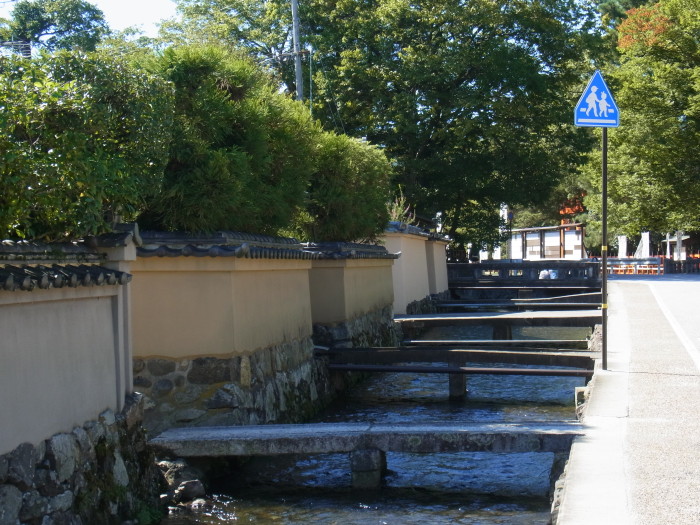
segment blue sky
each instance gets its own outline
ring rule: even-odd
[[[111,29],[120,30],[132,26],[137,26],[149,36],[155,36],[157,32],[156,24],[162,20],[176,16],[176,7],[173,0],[88,0],[102,10]],[[13,2],[6,0],[0,0],[0,17],[8,17],[11,12]]]

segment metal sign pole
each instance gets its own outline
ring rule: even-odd
[[[602,366],[603,370],[607,370],[607,314],[608,309],[607,298],[607,291],[608,269],[607,261],[608,249],[607,216],[607,152],[608,148],[607,139],[607,127],[603,127],[602,130],[602,246],[601,250],[602,254],[602,288],[601,292],[602,296],[601,306],[602,314]]]
[[[618,127],[620,123],[619,109],[600,72],[595,71],[574,109],[574,125],[585,127],[602,127],[602,241],[601,245],[602,259],[602,283],[601,296],[602,336],[602,369],[607,370],[607,334],[608,316],[607,291],[608,269],[607,195],[607,127]]]

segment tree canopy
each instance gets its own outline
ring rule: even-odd
[[[657,4],[632,10],[618,28],[620,65],[609,69],[609,76],[621,114],[621,126],[610,133],[609,203],[611,229],[629,235],[638,235],[640,231],[665,232],[700,228],[700,217],[697,212],[700,207],[700,43],[700,2],[696,0],[663,0]],[[596,162],[592,160],[589,176],[593,190],[586,202],[593,211],[600,210],[599,187],[599,171],[594,168]]]
[[[314,115],[320,117],[325,127],[382,145],[395,167],[396,179],[423,216],[440,212],[451,234],[460,237],[467,218],[489,213],[496,217],[501,203],[532,203],[545,198],[555,180],[578,164],[588,145],[586,136],[568,126],[574,89],[580,82],[580,60],[592,53],[598,41],[593,11],[585,11],[578,3],[459,0],[370,0],[362,2],[315,0],[301,5],[302,32],[313,49]],[[191,33],[227,35],[255,52],[260,59],[269,59],[289,51],[288,3],[275,0],[255,4],[266,13],[281,13],[277,18],[252,14],[248,0],[180,0],[184,28]],[[471,240],[478,241],[492,233],[493,220],[487,229],[472,230]],[[289,78],[283,69],[278,78]]]
[[[52,50],[78,48],[84,51],[94,51],[100,40],[109,31],[101,10],[86,0],[20,0],[14,6],[11,19],[0,26],[0,38],[6,41],[18,41]]]

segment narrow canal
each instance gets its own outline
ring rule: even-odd
[[[469,453],[425,455],[389,453],[387,457],[388,470],[385,486],[379,491],[352,490],[349,460],[347,454],[282,458],[256,459],[209,490],[215,494],[208,503],[193,511],[172,514],[161,525],[244,523],[349,525],[382,524],[396,525],[411,524],[502,524],[523,525],[546,524],[550,518],[549,479],[553,455],[541,453],[520,454]],[[468,398],[460,404],[448,401],[448,376],[441,374],[417,374],[394,373],[375,375],[354,389],[316,420],[329,422],[344,421],[393,423],[470,422],[518,422],[575,420],[574,388],[584,384],[581,378],[513,376],[468,376]],[[587,337],[588,329],[523,328],[513,337],[521,339],[571,339]],[[437,328],[423,337],[432,339],[483,339],[491,336],[489,328]]]

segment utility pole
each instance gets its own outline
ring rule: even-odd
[[[291,0],[292,12],[293,34],[293,47],[295,63],[296,87],[296,95],[297,100],[303,100],[303,80],[302,73],[301,50],[299,28],[298,0]]]

